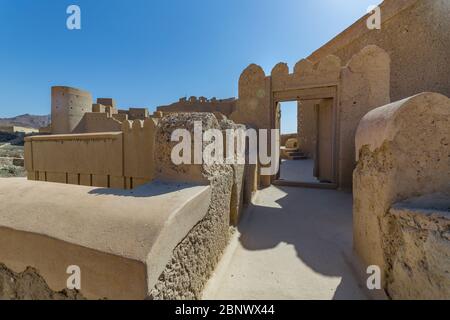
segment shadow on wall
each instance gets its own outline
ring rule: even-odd
[[[138,187],[131,190],[116,189],[106,188],[97,188],[89,192],[89,194],[98,195],[111,195],[125,197],[150,197],[162,195],[179,191],[199,185],[200,184],[195,184],[179,182],[173,182],[153,181]]]
[[[326,190],[281,187],[273,189],[276,194],[267,204],[257,200],[249,209],[247,217],[239,227],[240,235],[240,241],[243,247],[249,250],[265,250],[275,248],[281,243],[286,243],[294,246],[299,259],[310,268],[316,272],[329,277],[342,277],[341,282],[334,295],[334,299],[348,299],[361,297],[361,290],[351,264],[352,254],[352,194]]]

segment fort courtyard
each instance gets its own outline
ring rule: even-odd
[[[375,9],[308,56],[300,57],[294,66],[280,61],[269,73],[258,64],[249,64],[235,81],[238,96],[230,98],[185,97],[168,105],[122,108],[113,96],[98,97],[87,89],[55,84],[48,85],[50,124],[34,129],[11,124],[2,130],[23,144],[22,153],[1,157],[14,177],[0,178],[0,299],[253,300],[347,300],[450,299],[450,94],[450,0],[384,0],[377,9],[381,14],[379,28],[367,28]],[[183,306],[176,312],[186,315],[205,315],[212,310]],[[294,123],[293,133],[284,131],[287,122]],[[297,117],[285,113],[286,102]],[[13,174],[18,166],[21,174]]]

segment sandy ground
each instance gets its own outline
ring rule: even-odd
[[[365,299],[369,297],[357,277],[358,264],[352,253],[352,194],[331,190],[278,187],[273,186],[258,193],[253,205],[247,210],[246,214],[219,265],[204,292],[204,299]]]

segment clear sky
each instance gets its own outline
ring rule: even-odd
[[[69,0],[0,0],[0,117],[9,117],[25,113],[50,114],[50,87],[54,85],[73,86],[90,91],[94,97],[114,97],[121,108],[146,106],[152,111],[157,106],[174,102],[183,96],[201,96],[223,98],[237,96],[238,79],[243,69],[250,63],[257,63],[269,72],[276,63],[284,61],[292,68],[299,59],[307,56],[362,16],[370,5],[378,4],[380,0]],[[67,7],[73,3],[81,7],[82,30],[71,30],[66,29]],[[296,113],[287,116],[295,127]]]

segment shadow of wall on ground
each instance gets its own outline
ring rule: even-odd
[[[280,187],[271,187],[285,193],[284,197],[274,200],[271,207],[262,205],[258,200],[248,208],[247,215],[238,228],[241,235],[239,239],[243,247],[249,250],[265,250],[274,248],[281,243],[286,243],[294,246],[299,259],[316,272],[328,277],[342,277],[341,282],[334,295],[334,299],[349,299],[360,296],[357,292],[361,292],[362,287],[354,269],[352,243],[352,197],[350,193],[339,192],[332,190]]]

